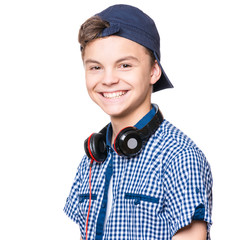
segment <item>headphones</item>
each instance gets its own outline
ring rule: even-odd
[[[143,146],[147,141],[155,132],[163,121],[163,116],[160,111],[157,105],[154,104],[156,111],[155,115],[148,124],[141,129],[137,129],[136,127],[130,126],[132,127],[127,127],[121,130],[116,137],[114,141],[114,148],[118,155],[126,157],[133,157],[137,155],[141,152]],[[98,163],[102,163],[107,157],[106,136],[107,129],[108,125],[107,125],[98,133],[93,133],[85,140],[84,145],[85,152],[88,157],[92,159]]]

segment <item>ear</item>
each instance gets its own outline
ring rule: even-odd
[[[156,59],[152,67],[151,72],[151,79],[150,83],[153,85],[154,84],[160,79],[162,72],[162,71],[157,61]]]

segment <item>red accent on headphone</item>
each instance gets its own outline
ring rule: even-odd
[[[90,141],[93,134],[94,134],[96,133],[92,133],[88,139],[87,146],[88,144],[88,151],[90,155],[92,160],[96,161],[97,163],[101,163],[101,162],[96,160],[93,155],[91,151],[90,145]]]
[[[92,133],[88,139],[88,147],[89,153],[92,159],[96,161],[97,161],[92,154],[90,148],[91,150],[90,145],[90,140],[92,136],[94,133]]]

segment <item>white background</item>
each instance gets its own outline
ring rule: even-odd
[[[142,9],[156,21],[161,38],[162,65],[176,88],[153,94],[153,101],[159,105],[165,117],[192,138],[206,155],[211,166],[214,178],[214,192],[213,225],[211,231],[212,239],[238,239],[238,206],[239,198],[238,185],[239,181],[238,172],[238,121],[238,80],[239,36],[238,31],[239,15],[236,0],[202,0],[198,1],[192,0],[118,1],[42,0],[10,0],[0,2],[0,195],[0,239],[22,239],[26,240],[51,239],[79,239],[79,228],[62,211],[79,163],[83,154],[83,141],[94,131],[99,131],[110,119],[96,106],[90,101],[85,88],[84,75],[77,38],[78,30],[82,22],[94,14],[115,3],[129,3]]]

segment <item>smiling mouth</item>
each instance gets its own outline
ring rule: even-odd
[[[119,98],[126,94],[128,92],[126,91],[119,91],[115,92],[104,92],[103,91],[102,96],[108,99],[114,99]]]

